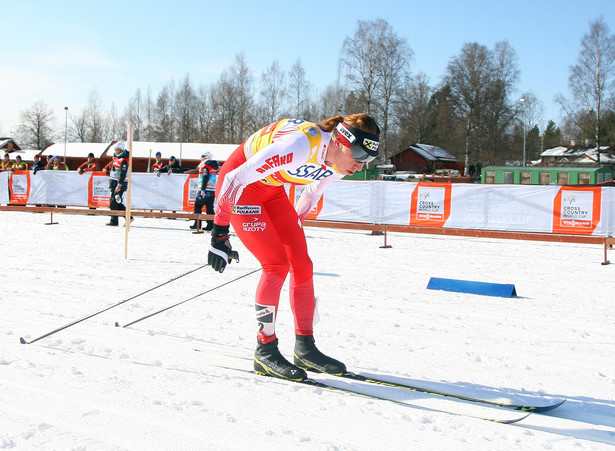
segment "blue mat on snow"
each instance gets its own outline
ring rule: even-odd
[[[439,290],[484,295],[490,296],[509,297],[517,296],[516,290],[514,284],[505,284],[481,282],[452,279],[438,278],[432,277],[427,285],[427,289]]]

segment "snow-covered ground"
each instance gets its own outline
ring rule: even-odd
[[[58,225],[44,225],[50,215],[0,211],[2,271],[0,278],[0,448],[33,449],[177,449],[357,450],[430,449],[547,449],[551,450],[612,449],[615,442],[615,265],[604,266],[601,246],[389,233],[390,249],[380,249],[384,238],[359,231],[306,228],[314,269],[321,316],[315,332],[318,346],[354,371],[392,373],[410,382],[433,381],[452,385],[465,393],[504,398],[518,394],[568,399],[564,405],[548,414],[534,414],[514,425],[505,425],[269,379],[220,366],[251,368],[256,328],[252,296],[260,273],[253,274],[127,328],[115,327],[196,295],[256,269],[259,265],[235,237],[232,242],[242,258],[220,275],[207,267],[76,325],[28,345],[19,344],[20,336],[29,341],[204,264],[208,235],[193,235],[186,221],[136,218],[129,235],[128,259],[124,260],[124,228],[105,227],[106,217],[55,215]],[[430,277],[516,284],[517,298],[502,298],[425,289]],[[284,290],[277,328],[281,350],[290,357],[293,343],[292,318]]]

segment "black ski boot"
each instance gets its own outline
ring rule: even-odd
[[[316,348],[313,335],[306,336],[296,335],[296,341],[294,351],[294,362],[299,368],[310,371],[339,375],[346,373],[346,366],[341,362],[325,355]]]
[[[259,374],[295,381],[304,381],[307,377],[305,371],[288,362],[281,354],[278,348],[278,340],[277,338],[265,345],[258,340],[254,358],[254,365],[255,371]]]
[[[109,219],[111,220],[105,225],[110,226],[118,226],[118,221],[119,221],[117,216],[113,216]]]

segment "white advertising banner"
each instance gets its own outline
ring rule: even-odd
[[[529,190],[527,186],[517,185],[506,185],[506,189],[502,189],[503,185],[454,184],[452,188],[451,213],[444,227],[467,229],[483,229],[487,230],[541,232],[550,231],[553,220],[553,199],[559,187],[555,186],[534,186]]]
[[[9,191],[8,182],[9,176],[8,178],[9,173],[7,172],[0,172],[0,203],[4,204],[8,204],[9,202]]]
[[[35,176],[31,170],[29,179],[30,183],[28,204],[38,204],[68,206],[87,206],[88,196],[87,182],[90,178],[86,175],[80,175],[74,171],[45,170],[43,171],[38,171]]]
[[[611,236],[615,233],[615,187],[536,185],[500,185],[417,183],[377,181],[342,181],[330,185],[307,219],[465,229]],[[13,173],[0,173],[0,203],[105,207],[109,205],[108,177],[102,172],[79,174],[73,171],[40,171],[35,175],[30,171]],[[174,174],[132,173],[131,208],[138,209],[192,211],[198,187],[197,174]],[[301,187],[286,186],[290,199],[294,203],[301,193]]]
[[[162,174],[159,176],[153,173],[132,173],[131,207],[138,209],[150,209],[180,211],[184,210],[185,201],[184,194],[188,178],[188,174]]]

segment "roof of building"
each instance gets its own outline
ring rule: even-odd
[[[22,160],[26,162],[32,162],[35,154],[40,154],[40,150],[30,149],[26,149],[24,150],[16,150],[9,152],[9,154],[10,158],[14,160],[17,155],[21,156]]]
[[[583,154],[596,155],[596,147],[578,146],[568,147],[562,146],[558,146],[553,148],[545,150],[541,153],[541,157],[564,157],[579,156]],[[601,153],[606,151],[610,148],[607,146],[600,146]]]
[[[156,152],[160,151],[164,160],[174,155],[177,159],[190,160],[200,160],[202,154],[208,152],[212,154],[214,160],[225,161],[238,146],[234,144],[173,143],[161,142],[148,142],[134,141],[132,144],[132,154],[133,158],[155,158]],[[117,141],[102,143],[55,143],[45,148],[41,155],[48,155],[87,158],[89,153],[93,153],[96,159],[106,156],[112,156],[114,146]]]
[[[559,146],[551,149],[548,149],[541,154],[541,157],[546,157],[559,158],[557,161],[569,164],[586,164],[597,163],[598,159],[597,152],[595,147],[576,147],[570,148]],[[615,164],[615,156],[604,152],[611,150],[613,148],[605,146],[600,148],[600,163],[605,164]]]
[[[454,156],[450,154],[440,147],[429,145],[417,143],[408,147],[404,150],[412,150],[427,160],[434,161],[441,161],[456,162],[457,160]]]
[[[21,149],[19,145],[11,138],[0,137],[0,149],[5,149],[5,147],[7,147],[9,143],[12,143],[13,145],[13,149],[18,150],[20,150]]]
[[[227,160],[230,155],[238,146],[237,144],[220,144],[188,143],[144,142],[134,141],[133,146],[132,157],[143,158],[155,157],[156,152],[161,152],[162,158],[167,160],[170,156],[174,156],[178,159],[195,160],[200,160],[203,153],[208,152],[212,154],[214,160],[221,161]]]
[[[54,143],[46,147],[41,153],[41,155],[48,156],[58,156],[63,157],[64,155],[68,157],[78,157],[87,158],[89,153],[93,153],[96,159],[103,156],[112,143],[106,142],[108,143]]]

